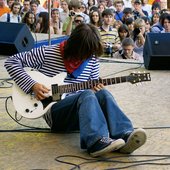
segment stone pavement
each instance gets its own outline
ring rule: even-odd
[[[5,106],[6,97],[11,96],[12,90],[12,86],[7,73],[3,66],[6,56],[0,56],[0,134],[0,170],[16,170],[39,169],[61,169],[66,170],[75,167],[72,165],[62,163],[55,160],[56,156],[64,156],[59,159],[61,160],[76,164],[82,163],[88,161],[79,158],[71,157],[67,157],[66,155],[80,156],[86,158],[90,158],[86,152],[80,149],[79,140],[79,133],[63,134],[56,134],[52,133],[47,129],[48,127],[43,119],[41,118],[34,120],[22,119],[18,122],[26,126],[24,126],[20,125],[10,118],[6,111],[6,107],[11,115],[15,117],[15,110],[10,99],[7,102],[7,106]],[[122,158],[112,158],[111,161],[125,161],[129,163],[108,162],[88,163],[81,166],[81,169],[97,170],[110,169],[114,169],[112,168],[134,165],[133,161],[145,160],[159,158],[157,157],[150,157],[146,155],[167,155],[170,153],[170,103],[169,105],[170,97],[170,71],[154,70],[156,71],[149,71],[152,79],[151,82],[147,82],[137,86],[129,83],[123,83],[105,87],[111,91],[123,111],[129,116],[133,123],[135,128],[142,127],[146,129],[148,137],[147,143],[130,156],[126,155]],[[144,67],[139,64],[131,63],[124,63],[109,61],[111,62],[101,62],[101,67],[100,74],[102,78],[128,75],[132,72],[137,71],[144,71],[148,72]],[[137,170],[152,170],[150,169],[166,170],[170,169],[170,166],[166,165],[150,165],[146,164],[146,165],[137,166],[124,169]],[[154,163],[170,163],[170,160],[161,160],[159,161],[154,161]],[[111,153],[105,157],[121,156],[117,153]],[[28,126],[40,128],[41,129],[35,129],[27,127]],[[144,157],[138,156],[136,155],[145,155]],[[19,128],[22,131],[18,131]]]

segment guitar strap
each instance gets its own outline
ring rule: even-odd
[[[116,13],[121,22],[123,22],[121,17],[119,13],[116,11]]]
[[[73,77],[76,78],[82,73],[84,69],[87,65],[90,59],[89,57],[88,59],[82,62],[83,61],[71,60],[65,60],[63,59],[67,72],[69,77]],[[62,57],[64,58],[64,46],[66,45],[67,41],[64,41],[60,43],[60,49]]]

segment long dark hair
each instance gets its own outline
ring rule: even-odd
[[[127,36],[125,37],[129,37],[130,35],[128,27],[126,24],[122,24],[118,29],[118,33],[121,40],[122,41],[124,39],[121,39],[120,32],[125,32],[123,31],[127,32]]]
[[[40,29],[40,33],[48,33],[49,27],[49,16],[48,12],[40,12],[39,15],[39,17],[43,18],[42,19],[41,28]]]
[[[94,11],[90,11],[89,15],[90,19],[90,23],[94,25],[95,25],[93,18],[93,13],[96,12],[97,12],[99,17],[98,26],[101,26],[102,24],[102,19],[101,14],[99,10],[92,10]]]
[[[97,56],[101,56],[103,53],[103,47],[101,41],[100,34],[97,28],[94,26],[90,24],[83,24],[85,23],[78,25],[73,31],[70,36],[65,47],[64,52],[64,58],[67,59],[73,59],[84,60],[92,56],[93,55]]]
[[[22,22],[27,24],[27,25],[30,29],[30,31],[35,32],[36,26],[36,17],[34,13],[30,11],[28,11],[25,15],[22,21]],[[34,15],[34,23],[32,24],[28,23],[28,19],[30,14]]]

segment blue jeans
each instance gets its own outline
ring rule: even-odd
[[[113,139],[117,139],[122,137],[125,133],[129,131],[133,131],[133,127],[131,122],[125,114],[121,110],[114,99],[112,95],[108,90],[102,89],[101,91],[95,92],[91,90],[86,90],[77,94],[65,98],[52,106],[51,110],[52,118],[53,123],[51,129],[54,132],[67,132],[75,130],[80,130],[80,141],[82,149],[86,149],[93,145],[95,142],[103,137],[109,137]]]

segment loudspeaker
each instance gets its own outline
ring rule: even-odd
[[[149,70],[170,70],[170,33],[149,33],[146,35],[146,39],[145,41],[143,53],[144,61],[145,68]]]
[[[20,23],[16,23],[0,22],[0,54],[7,55],[12,55],[19,52],[29,51],[30,49],[34,48],[34,39],[29,29],[26,24]]]

